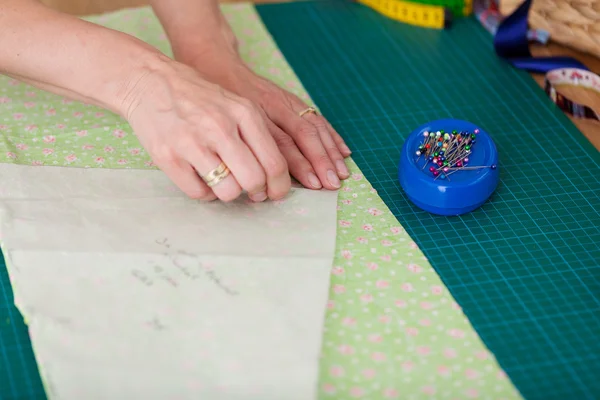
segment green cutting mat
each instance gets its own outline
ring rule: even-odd
[[[472,18],[461,19],[448,31],[428,30],[396,23],[359,4],[337,1],[306,2],[257,6],[262,19],[313,100],[346,139],[361,170],[431,262],[480,335],[526,399],[600,399],[600,211],[600,154],[546,96],[526,73],[514,69],[495,56],[490,35]],[[434,217],[411,206],[397,182],[397,168],[402,141],[412,129],[430,120],[450,117],[470,120],[488,130],[499,149],[501,182],[496,194],[482,209],[460,218]]]
[[[301,55],[309,54],[312,65],[303,65],[303,60],[293,59],[293,64],[301,74],[304,81],[318,99],[318,104],[350,140],[355,150],[355,157],[361,164],[372,182],[380,188],[380,193],[426,251],[432,253],[431,241],[438,241],[438,247],[448,253],[441,264],[439,255],[432,260],[454,292],[461,294],[460,301],[468,307],[467,312],[480,324],[475,326],[481,332],[487,332],[486,341],[495,345],[494,350],[501,354],[503,364],[510,366],[513,379],[523,372],[526,379],[538,379],[528,387],[521,386],[530,397],[551,398],[564,398],[570,384],[573,397],[580,398],[590,397],[598,388],[589,383],[597,368],[597,359],[593,359],[598,347],[586,339],[598,332],[597,299],[585,291],[585,286],[579,282],[579,291],[571,283],[560,283],[563,291],[556,298],[562,299],[562,303],[548,302],[554,297],[543,298],[543,294],[536,295],[535,301],[525,297],[532,292],[542,293],[542,287],[522,288],[517,277],[525,280],[540,275],[539,279],[553,290],[556,280],[550,281],[546,276],[561,274],[553,277],[567,279],[585,279],[588,289],[597,293],[598,269],[591,261],[599,259],[593,240],[599,235],[593,224],[597,217],[597,199],[590,196],[591,188],[597,188],[597,180],[592,179],[597,169],[597,156],[581,150],[582,141],[568,138],[577,133],[570,127],[568,132],[559,132],[561,126],[569,126],[565,119],[545,102],[544,96],[528,81],[526,96],[518,101],[536,101],[544,107],[542,120],[558,118],[552,128],[542,125],[533,133],[540,135],[544,133],[550,135],[552,145],[542,149],[547,153],[555,153],[550,147],[569,145],[566,149],[568,153],[560,159],[541,164],[539,155],[523,162],[534,161],[531,165],[535,173],[529,177],[537,177],[530,181],[521,177],[522,184],[536,184],[538,192],[547,192],[549,187],[537,185],[539,180],[542,184],[570,179],[559,194],[567,200],[573,200],[574,184],[579,192],[574,192],[587,200],[582,209],[578,203],[566,213],[559,207],[554,210],[568,227],[558,225],[553,231],[569,230],[573,232],[573,227],[585,229],[588,235],[574,245],[582,244],[587,247],[573,247],[572,251],[580,257],[580,263],[575,262],[570,269],[565,263],[551,265],[545,257],[556,258],[556,252],[538,256],[535,248],[527,247],[525,257],[516,263],[512,272],[503,262],[503,256],[491,263],[484,258],[493,253],[487,234],[497,234],[499,230],[514,242],[516,233],[506,233],[506,223],[481,234],[483,241],[479,244],[467,233],[461,236],[456,235],[457,231],[468,229],[477,234],[477,230],[482,230],[478,223],[490,223],[490,219],[464,219],[459,223],[449,224],[439,231],[440,221],[415,212],[404,200],[395,183],[395,159],[402,139],[406,134],[407,127],[413,128],[415,123],[429,117],[447,113],[470,116],[484,122],[491,119],[482,106],[480,99],[487,97],[493,106],[512,96],[523,96],[523,91],[506,83],[508,78],[523,80],[526,75],[518,75],[499,64],[493,57],[485,55],[481,59],[457,61],[455,57],[460,57],[473,52],[479,47],[480,52],[488,51],[488,39],[483,33],[480,38],[474,37],[480,32],[475,24],[463,24],[447,33],[428,36],[423,30],[414,28],[406,30],[382,18],[373,18],[373,14],[356,7],[350,8],[331,9],[332,3],[322,3],[317,10],[314,5],[308,4],[299,9],[287,8],[287,12],[294,13],[298,10],[298,21],[309,24],[302,27],[295,23],[286,23],[301,40],[318,37],[309,48],[296,49]],[[339,391],[331,397],[339,398],[343,391],[353,399],[362,392],[362,398],[378,399],[382,396],[395,396],[396,391],[385,388],[396,387],[401,394],[398,398],[410,396],[420,397],[419,383],[436,382],[441,390],[439,396],[449,398],[460,398],[476,396],[489,398],[512,397],[506,387],[491,375],[495,375],[492,363],[472,360],[473,355],[478,358],[483,355],[478,349],[478,341],[472,339],[470,329],[465,327],[459,313],[451,313],[443,307],[450,304],[443,291],[440,300],[428,302],[428,308],[418,312],[412,311],[401,301],[394,306],[394,297],[385,298],[385,292],[402,300],[402,291],[397,289],[402,281],[412,282],[418,290],[411,295],[424,295],[431,289],[427,283],[421,283],[418,274],[405,275],[390,279],[396,270],[392,264],[382,259],[378,270],[355,275],[359,263],[352,264],[362,256],[379,259],[380,254],[366,256],[369,249],[383,251],[384,247],[372,242],[353,249],[354,259],[341,261],[332,280],[346,284],[348,290],[369,288],[370,280],[382,279],[382,283],[391,285],[373,292],[376,296],[366,309],[375,314],[363,314],[359,308],[342,307],[342,298],[346,297],[348,302],[360,299],[364,296],[332,293],[332,305],[336,303],[335,310],[328,312],[328,346],[325,367],[332,367],[323,371],[325,379],[322,390],[326,398],[333,387]],[[352,343],[346,340],[338,341],[338,335],[377,332],[379,325],[371,330],[357,330],[342,326],[345,322],[335,319],[337,312],[351,312],[348,316],[355,316],[357,325],[369,323],[378,318],[380,323],[391,321],[387,314],[378,316],[377,312],[397,312],[413,324],[424,317],[432,317],[434,325],[420,328],[422,333],[431,332],[430,328],[443,327],[438,325],[442,318],[447,318],[451,325],[441,322],[447,327],[460,328],[466,336],[456,342],[464,345],[457,349],[459,357],[452,361],[442,359],[439,353],[432,353],[425,363],[420,362],[411,373],[404,370],[401,361],[414,355],[415,347],[391,347],[376,343],[354,343],[362,354],[357,354],[358,365],[337,351],[337,345]],[[8,394],[9,398],[22,399],[43,398],[42,389],[25,328],[20,321],[21,317],[12,305],[13,301],[7,275],[0,265],[0,352],[0,398]],[[1,157],[12,159],[16,157],[29,163],[41,160],[80,165],[96,162],[92,153],[88,154],[85,146],[81,149],[81,143],[88,143],[87,140],[104,140],[102,129],[91,130],[85,140],[72,131],[60,133],[65,127],[60,124],[55,127],[45,126],[52,133],[57,133],[55,149],[43,133],[32,134],[28,133],[26,141],[2,142],[3,148],[10,151]],[[514,181],[522,175],[509,170],[503,172],[504,186],[488,209],[479,212],[491,212],[500,202],[517,201],[510,197],[520,189]],[[525,306],[531,311],[538,307],[545,308],[534,322],[539,323],[529,331],[516,325],[517,334],[521,334],[523,342],[516,342],[512,331],[502,332],[502,324],[514,324],[524,318]],[[117,28],[125,26],[131,29],[134,24],[147,28],[151,20],[146,13],[124,13],[123,19],[111,18],[104,21]],[[510,284],[515,292],[507,297],[508,301],[520,300],[505,320],[497,318],[508,302],[501,298],[493,282],[498,280],[500,272],[503,286]],[[345,189],[357,188],[356,192],[342,192],[340,196],[342,203],[341,213],[350,216],[351,202],[369,190],[357,181],[349,184]],[[484,82],[483,77],[472,73],[483,70],[482,65],[491,66],[500,77],[500,82],[492,82],[493,87],[502,92],[499,96],[489,95],[490,83]],[[424,59],[415,59],[423,56],[423,44],[433,48],[444,45],[444,54],[453,47],[458,54],[451,57],[446,61],[426,53]],[[404,328],[388,324],[381,338],[385,341],[390,339],[407,340]],[[353,236],[361,229],[360,225],[340,230],[342,234],[338,246],[352,246]],[[577,161],[576,168],[582,168],[581,175],[586,187],[572,171],[556,171],[556,164]],[[452,384],[437,375],[435,362],[448,363],[442,371],[447,371],[451,367],[460,373],[447,378]],[[371,65],[383,64],[383,76],[371,77],[363,71],[363,61]],[[432,82],[423,82],[422,76],[414,80],[415,68],[420,69],[423,76],[428,68],[445,73],[437,79],[429,73]],[[475,47],[467,52],[460,52],[451,39],[464,37],[470,35],[467,45],[475,43]],[[118,127],[119,121],[108,116],[93,116],[95,110],[84,110],[86,115],[92,115],[92,120],[97,117],[110,126]],[[449,95],[443,91],[459,89],[455,105],[441,104]],[[70,113],[77,109],[59,105],[57,110],[52,110],[59,117],[70,118]],[[383,254],[392,255],[392,259],[408,257],[394,254],[395,249],[402,251],[403,246],[399,244],[388,248]],[[123,168],[118,157],[107,157],[105,166]],[[533,198],[527,206],[531,215],[544,204]],[[487,316],[478,315],[472,311],[490,308],[490,298],[499,309],[490,310]],[[546,336],[536,342],[530,335],[538,335],[542,327],[551,329]],[[374,42],[386,42],[392,50],[368,48]],[[252,24],[242,23],[238,27],[244,35],[251,35]],[[468,102],[460,91],[466,89],[475,101],[475,106],[471,109]],[[528,273],[519,270],[532,255],[539,257],[530,263]],[[378,240],[377,232],[363,232],[364,240]],[[512,150],[512,160],[503,159],[504,167],[520,160],[515,159],[519,153]],[[142,165],[144,161],[128,153],[124,156],[131,161],[138,160],[131,165]],[[424,336],[419,342],[432,345],[434,350],[438,351],[439,343],[428,342],[428,336]],[[28,107],[28,93],[21,93],[20,106]],[[152,29],[153,42],[165,47],[156,31]],[[512,346],[517,350],[514,354],[497,350],[503,346]],[[42,146],[56,150],[56,154],[46,155],[41,154]],[[366,55],[372,58],[348,64],[348,60]],[[401,234],[387,237],[403,239],[404,232],[396,226],[391,226]],[[522,204],[514,209],[516,213],[523,213],[523,193],[519,198]],[[357,225],[362,219],[361,215],[339,224],[353,222]],[[423,228],[429,229],[429,236],[425,241],[420,235]],[[485,281],[478,290],[468,291],[478,281]],[[414,93],[414,88],[427,88],[428,94]],[[400,47],[390,41],[390,37],[401,38]],[[290,14],[282,17],[277,12],[269,16],[289,20]],[[504,149],[514,148],[516,144],[501,142]],[[504,126],[515,125],[518,121],[513,120],[503,121]],[[76,153],[79,158],[73,164],[69,151]],[[471,295],[480,296],[481,304],[469,299]],[[343,43],[346,38],[354,41],[358,54],[350,43]],[[510,134],[523,134],[523,128],[514,131],[506,130]],[[31,127],[26,123],[14,124],[26,130]],[[559,328],[569,341],[557,337]],[[398,54],[399,47],[411,50],[405,54]],[[456,76],[465,76],[466,81],[456,83]],[[328,51],[333,60],[323,58],[324,51]],[[441,93],[434,93],[431,88],[441,86]],[[453,250],[463,257],[458,264]],[[472,252],[465,253],[464,244],[471,246]],[[549,264],[546,271],[541,270],[540,263]],[[68,124],[70,128],[80,123],[70,120]],[[547,224],[543,214],[537,223]],[[456,391],[457,384],[470,385]],[[408,57],[415,65],[408,64],[402,57]],[[529,222],[519,229],[532,229]],[[487,266],[487,277],[482,275],[482,268]],[[493,395],[491,391],[499,389],[503,394]],[[448,241],[459,244],[453,248],[447,245]],[[582,265],[586,266],[588,276],[584,277]],[[300,46],[298,42],[288,41],[288,45]],[[398,311],[384,308],[388,306],[399,307]],[[559,248],[560,244],[553,236],[554,246]],[[466,390],[473,384],[480,390]],[[45,141],[49,142],[41,146],[34,140]],[[382,362],[380,357],[388,355],[390,359]],[[480,372],[480,377],[472,379],[474,372]],[[332,12],[347,21],[333,18]],[[135,21],[124,22],[126,17],[133,17]],[[574,346],[570,352],[565,351],[565,346]],[[387,353],[378,353],[376,349],[386,349]],[[270,29],[281,29],[276,27],[271,20]],[[402,62],[386,64],[397,58]],[[278,35],[278,39],[290,40],[283,35]],[[292,60],[289,50],[286,46],[286,55]],[[413,98],[404,98],[398,93],[403,93]],[[292,78],[287,84],[298,84]],[[494,134],[505,134],[501,128]],[[574,369],[564,368],[570,362]],[[332,42],[339,42],[337,47],[330,46]],[[531,137],[526,135],[526,142],[531,142]],[[587,298],[577,298],[582,292]],[[431,387],[425,387],[427,393],[431,393]],[[291,79],[286,75],[277,79]],[[309,27],[317,32],[306,32]],[[325,25],[330,31],[324,34]],[[30,150],[21,144],[28,143]],[[387,209],[381,216],[383,222]],[[505,214],[507,219],[515,214]],[[256,47],[265,43],[255,42]],[[481,291],[488,287],[488,294]],[[333,72],[333,80],[327,75]],[[482,85],[484,93],[478,93]],[[334,379],[335,387],[328,379]],[[551,393],[549,387],[555,383]],[[279,67],[272,72],[282,71]],[[536,234],[534,229],[528,235]],[[509,360],[512,356],[521,358]],[[497,114],[494,119],[501,121]],[[401,216],[399,210],[406,211]],[[474,363],[478,369],[472,370]],[[325,376],[335,373],[335,377]],[[101,153],[109,151],[106,147]],[[582,191],[588,191],[583,197]],[[585,256],[589,261],[585,265]],[[408,343],[417,343],[409,339]],[[582,321],[587,318],[587,325]],[[495,323],[501,328],[494,328]],[[466,71],[459,72],[460,67]],[[52,102],[48,96],[45,100]],[[430,100],[425,96],[433,96]],[[349,24],[344,27],[341,23]],[[359,132],[364,136],[358,137]],[[528,355],[521,354],[528,351]]]

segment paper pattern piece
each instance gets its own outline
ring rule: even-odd
[[[62,399],[115,399],[119,398],[242,399],[249,393],[260,399],[312,399],[316,390],[324,313],[328,297],[330,270],[335,246],[337,193],[296,188],[284,200],[255,204],[241,200],[231,204],[198,202],[187,199],[160,171],[82,169],[1,164],[0,179],[5,185],[0,194],[0,225],[4,252],[15,287],[16,302],[30,323],[33,345],[53,398]]]
[[[352,174],[339,191],[335,258],[332,265],[320,364],[318,399],[421,399],[425,398],[452,399],[521,399],[519,394],[480,339],[438,276],[416,245],[388,209],[353,161],[347,163]],[[132,168],[153,170],[154,166],[124,121],[104,110],[51,95],[4,77],[0,77],[0,162],[33,165],[125,169]],[[310,98],[274,43],[250,4],[228,4],[223,6],[225,14],[239,38],[241,54],[253,69],[310,103]],[[163,31],[150,9],[146,7],[86,18],[94,22],[132,34],[170,55],[171,51]],[[13,278],[13,287],[17,295],[19,291]]]

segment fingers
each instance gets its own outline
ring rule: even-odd
[[[327,124],[322,116],[320,116],[311,113],[302,117],[312,123],[316,128],[319,133],[322,143],[329,156],[336,168],[339,178],[344,179],[348,178],[349,172],[347,167],[344,161],[344,157],[340,151],[338,145],[335,143]]]
[[[321,117],[326,125],[331,136],[338,149],[344,158],[351,156],[351,151],[341,136],[325,118]]]
[[[222,150],[222,159],[214,152],[204,146],[190,146],[183,154],[184,159],[160,163],[159,168],[187,195],[192,198],[211,201],[217,198],[225,202],[233,201],[241,195],[243,190],[247,191],[251,199],[255,201],[262,201],[266,199],[265,188],[265,178],[263,170],[244,143],[239,140],[239,144],[232,149],[227,144],[232,140],[225,140]],[[202,176],[206,176],[221,166],[222,161],[230,171],[226,177],[211,187],[203,181]]]
[[[230,170],[230,174],[210,188],[216,197],[217,197],[224,202],[229,202],[238,198],[242,194],[242,189],[229,165],[226,162],[225,164]],[[212,171],[219,167],[222,161],[220,157],[211,151],[205,148],[197,148],[194,157],[189,157],[188,160],[200,176],[206,176]]]
[[[216,149],[227,166],[228,166],[239,185],[247,192],[251,200],[259,202],[268,199],[266,175],[264,169],[259,163],[254,155],[237,133],[235,138],[226,138],[220,141]]]
[[[212,201],[216,199],[216,195],[214,193],[203,181],[198,174],[190,164],[184,160],[174,157],[169,157],[168,159],[164,158],[155,160],[156,165],[167,175],[176,186],[190,198],[205,201]]]
[[[305,188],[321,189],[322,185],[309,161],[305,158],[296,145],[293,139],[272,122],[268,119],[267,123],[269,130],[281,152],[287,161],[290,174],[300,182]]]
[[[229,175],[213,186],[209,184],[210,188],[219,199],[226,202],[232,201],[239,197],[242,192],[246,191],[250,199],[257,202],[262,202],[268,198],[277,199],[284,197],[289,191],[291,187],[291,181],[285,160],[268,130],[261,115],[251,105],[238,103],[233,105],[231,110],[233,119],[227,117],[215,119],[212,124],[207,127],[210,140],[206,141],[197,136],[192,137],[184,142],[180,142],[178,147],[179,153],[197,172],[201,176],[205,177],[217,168],[223,163],[230,171]]]
[[[250,154],[255,157],[263,168],[262,177],[263,191],[266,187],[267,194],[262,193],[260,197],[268,197],[274,200],[284,197],[289,191],[291,187],[291,181],[290,174],[286,160],[269,131],[266,125],[267,118],[256,108],[249,103],[244,106],[241,112],[239,123],[241,137],[248,146]]]
[[[340,189],[341,185],[337,171],[327,151],[323,145],[320,132],[313,124],[301,117],[287,105],[282,102],[273,102],[269,107],[269,116],[273,121],[277,125],[293,138],[297,146],[304,156],[312,165],[323,187],[332,190]]]

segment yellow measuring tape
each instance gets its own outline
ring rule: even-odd
[[[473,12],[473,0],[465,0],[464,5],[463,12],[464,16],[468,16],[472,14]]]
[[[420,4],[407,1],[395,0],[357,0],[357,2],[369,7],[383,15],[400,22],[428,28],[441,29],[448,28],[452,22],[452,14],[449,9],[441,6]]]

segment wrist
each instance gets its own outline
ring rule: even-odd
[[[237,56],[238,46],[237,38],[221,10],[219,2],[214,0],[197,0],[192,2],[184,0],[149,0],[169,39],[175,60],[188,64],[192,64],[206,53],[212,53],[214,48],[218,48],[223,52],[227,52],[232,57]]]
[[[242,62],[238,50],[238,42],[232,30],[227,25],[221,27],[213,32],[192,33],[171,39],[171,46],[175,60],[184,63],[188,65],[199,66],[203,64],[209,65],[225,61],[229,63],[234,62]]]
[[[161,102],[169,100],[168,88],[172,79],[185,72],[181,70],[180,63],[159,52],[144,52],[140,57],[135,59],[134,64],[130,67],[127,75],[122,76],[120,80],[121,84],[116,91],[109,95],[109,97],[115,99],[115,111],[130,123],[135,110],[146,101],[153,102],[155,98]]]
[[[112,85],[103,88],[98,88],[98,94],[102,97],[101,101],[107,103],[109,109],[128,120],[132,109],[135,108],[143,97],[149,95],[152,84],[152,79],[156,79],[156,75],[166,74],[170,69],[170,64],[176,62],[160,52],[142,45],[142,46],[129,53],[117,75],[111,79]],[[101,86],[103,82],[99,82]]]

